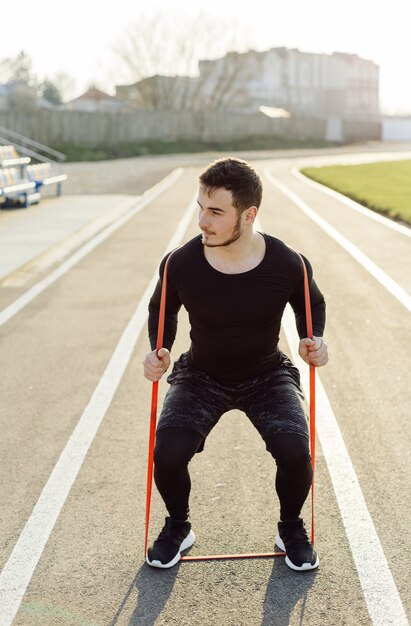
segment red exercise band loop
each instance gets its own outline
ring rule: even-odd
[[[152,485],[154,461],[155,432],[156,428],[158,396],[158,381],[153,382],[152,391],[150,425],[148,455],[145,528],[144,547],[144,559],[146,556],[147,550],[151,503]],[[310,379],[309,383],[310,393],[309,405],[310,439],[311,460],[313,475],[311,490],[312,509],[311,532],[311,543],[314,544],[314,479],[315,457],[315,367],[310,364]],[[270,553],[257,553],[199,556],[182,556],[181,561],[190,561],[253,558],[264,558],[278,556],[284,556],[285,552],[272,552]],[[162,346],[163,340],[165,315],[168,263],[174,251],[173,250],[165,263],[162,284],[156,350],[159,351]],[[307,270],[303,258],[299,255],[303,266],[304,274],[304,290],[307,332],[307,337],[313,338],[311,308]]]
[[[150,425],[149,436],[148,459],[146,498],[146,512],[145,527],[144,550],[145,557],[147,553],[148,536],[150,515],[154,458],[155,435],[157,415],[158,393],[158,381],[153,382],[152,391]],[[157,339],[156,350],[158,352],[162,346],[163,340],[165,316],[168,263],[174,251],[172,251],[167,260],[165,266],[163,276],[159,315]]]
[[[309,419],[311,463],[313,475],[311,489],[311,500],[312,504],[311,509],[311,543],[314,544],[315,534],[314,507],[314,481],[315,459],[315,443],[316,439],[315,426],[315,366],[311,364],[309,366]],[[313,339],[313,333],[311,307],[309,288],[307,269],[304,261],[301,255],[299,255],[303,266],[304,274],[304,292],[306,319],[307,337]]]

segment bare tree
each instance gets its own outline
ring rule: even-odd
[[[250,38],[244,28],[233,21],[228,22],[204,13],[194,16],[185,17],[162,12],[155,15],[141,15],[140,19],[131,25],[122,40],[114,46],[113,51],[121,64],[120,68],[128,72],[128,80],[134,84],[134,97],[136,106],[151,109],[170,109],[179,110],[213,108],[222,97],[207,100],[204,96],[202,85],[202,78],[199,74],[199,60],[222,57],[230,50],[246,48]],[[229,91],[240,64],[238,61],[229,67],[219,76],[214,76],[216,91],[223,93],[225,100],[229,100]],[[123,89],[124,98],[128,98],[132,89]],[[121,97],[122,89],[118,87],[117,94]]]
[[[52,81],[60,93],[62,98],[63,102],[67,102],[75,97],[76,89],[76,80],[70,75],[65,72],[60,71],[54,74],[51,78]]]
[[[27,113],[37,110],[38,102],[36,94],[32,88],[22,81],[16,81],[11,86],[8,96],[8,108],[16,112]]]
[[[39,81],[37,75],[34,73],[32,61],[31,57],[22,49],[16,56],[3,59],[0,62],[0,72],[2,80],[6,82],[15,82],[24,83],[36,91],[39,86]]]
[[[33,68],[33,63],[31,57],[22,49],[16,56],[0,59],[0,82],[12,83],[13,86],[10,97],[10,106],[23,108],[25,110],[30,110],[36,107],[35,102],[36,97],[43,97],[53,103],[59,104],[63,98],[67,99],[71,99],[75,86],[75,80],[67,74],[63,72],[58,72],[51,78],[47,76],[42,80],[38,77]]]

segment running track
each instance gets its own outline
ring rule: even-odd
[[[264,179],[265,194],[259,226],[308,256],[328,303],[327,340],[331,355],[330,364],[319,372],[317,472],[316,477],[316,543],[321,562],[319,571],[302,575],[289,571],[282,559],[184,564],[168,572],[153,571],[142,563],[145,473],[150,386],[141,376],[141,362],[148,348],[145,333],[146,309],[159,261],[166,250],[197,234],[194,203],[199,166],[180,168],[99,233],[92,236],[63,262],[29,277],[23,285],[0,288],[2,433],[0,625],[148,626],[152,624],[213,625],[405,625],[411,610],[409,590],[409,509],[410,431],[409,426],[410,230],[395,227],[305,181],[296,171],[303,163],[381,159],[384,155],[327,156],[255,161]],[[243,414],[230,411],[211,435],[204,452],[192,461],[192,517],[198,539],[192,553],[271,550],[279,508],[273,494],[273,464]],[[296,342],[292,319],[285,317],[282,348],[292,355]],[[162,523],[164,513],[158,497],[153,498],[152,536]],[[183,313],[174,354],[187,347],[187,321]]]

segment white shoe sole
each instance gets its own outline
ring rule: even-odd
[[[285,560],[286,564],[292,569],[296,571],[306,571],[316,569],[319,565],[319,561],[318,554],[314,564],[308,563],[304,563],[300,566],[297,566],[291,562],[286,554]],[[277,534],[275,541],[275,543],[282,551],[286,553],[286,549],[281,537]]]
[[[191,529],[189,533],[180,546],[179,551],[173,559],[169,563],[164,564],[157,560],[150,561],[148,555],[147,555],[146,559],[146,563],[152,567],[161,568],[163,569],[170,568],[177,564],[181,557],[181,552],[187,549],[193,545],[195,541],[195,534]]]

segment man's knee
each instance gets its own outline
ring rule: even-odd
[[[193,431],[187,431],[182,428],[168,428],[157,432],[156,443],[154,453],[154,463],[157,470],[163,472],[169,472],[178,471],[186,468],[191,459],[195,453],[202,440],[201,435]]]
[[[174,446],[171,448],[164,442],[156,442],[154,453],[154,464],[157,470],[164,472],[172,472],[184,468],[188,462],[183,454]]]
[[[310,454],[308,441],[304,436],[283,433],[271,436],[267,442],[267,448],[274,458],[279,468],[290,471],[296,471],[304,469],[310,462]]]

